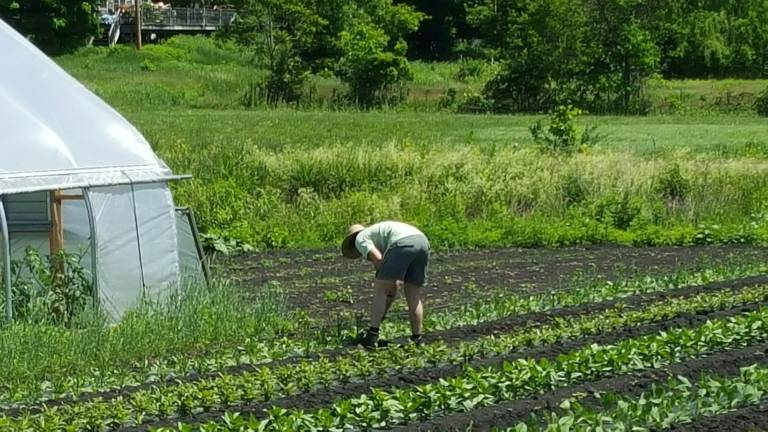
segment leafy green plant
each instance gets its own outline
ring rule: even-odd
[[[686,199],[690,193],[691,189],[691,184],[689,179],[683,176],[678,163],[671,163],[658,177],[654,187],[655,191],[671,205],[678,205]]]
[[[494,68],[488,61],[475,59],[467,59],[469,60],[464,60],[459,63],[459,69],[455,72],[454,77],[457,80],[461,82],[465,82],[480,78],[489,76],[494,70]]]
[[[453,110],[456,108],[458,101],[458,94],[456,89],[452,87],[446,89],[444,93],[440,98],[438,105],[438,109],[449,110]]]
[[[33,323],[45,323],[70,325],[75,317],[93,303],[94,295],[92,277],[81,265],[82,255],[73,254],[63,251],[51,256],[42,256],[35,248],[26,248],[24,259],[12,261],[12,285],[14,318],[18,320]]]
[[[461,113],[486,113],[491,111],[492,102],[484,94],[470,90],[465,92],[464,92],[457,106],[457,111]]]
[[[643,211],[643,206],[638,198],[632,197],[628,192],[624,191],[623,192],[610,195],[604,197],[591,204],[591,215],[598,221],[605,224],[622,230],[626,230],[630,228],[635,220],[639,218]]]
[[[256,248],[242,241],[235,239],[221,237],[221,236],[209,233],[202,233],[200,236],[202,245],[207,249],[212,250],[227,255],[233,255],[243,253],[253,252]]]
[[[370,24],[361,24],[342,34],[340,43],[345,53],[341,60],[340,67],[338,74],[349,86],[349,95],[352,101],[365,108],[386,104],[395,104],[404,98],[404,83],[413,78],[405,55],[405,43],[397,43],[393,51],[387,51],[387,47],[390,43],[389,38],[384,31]]]
[[[141,70],[147,72],[154,72],[158,70],[158,68],[156,64],[149,59],[144,59],[144,60],[141,65]]]
[[[323,294],[324,301],[328,303],[341,303],[352,304],[354,301],[354,294],[352,289],[348,287],[343,288],[325,290]]]
[[[537,419],[506,429],[505,432],[527,432],[533,430],[545,430],[553,432],[567,432],[575,425],[584,428],[601,428],[608,424],[617,429],[622,428],[657,430],[687,423],[706,417],[713,417],[743,407],[754,406],[765,401],[768,397],[768,369],[758,364],[742,369],[737,377],[725,377],[709,374],[700,378],[697,382],[693,383],[682,377],[673,378],[663,385],[654,385],[652,389],[633,399],[617,394],[601,394],[598,408],[584,405],[575,400],[567,399],[561,405],[561,411],[535,415]]]
[[[528,128],[534,141],[543,151],[558,154],[564,154],[583,153],[598,142],[599,138],[596,134],[596,126],[588,126],[580,131],[575,122],[576,118],[583,114],[582,110],[571,105],[560,105],[551,112],[549,118],[549,123],[546,127],[539,119]]]
[[[177,309],[145,310],[131,318],[126,325],[101,335],[100,327],[72,334],[63,330],[52,336],[47,331],[42,335],[13,328],[5,331],[0,339],[1,379],[13,386],[0,389],[0,401],[7,403],[31,402],[96,390],[106,391],[127,385],[137,385],[156,381],[159,376],[184,376],[193,371],[198,374],[211,373],[232,365],[258,365],[296,355],[306,355],[334,347],[356,336],[365,324],[357,316],[339,317],[332,327],[301,336],[272,337],[273,332],[309,327],[313,321],[301,310],[286,317],[279,300],[280,286],[265,287],[256,304],[262,306],[255,312],[238,307],[244,301],[225,285],[216,284],[209,290],[192,292],[184,307]],[[637,275],[615,281],[589,280],[561,289],[534,296],[525,295],[493,294],[468,304],[426,315],[425,326],[429,331],[455,328],[504,318],[510,316],[631,296],[639,293],[671,291],[681,287],[761,274],[767,271],[766,263],[738,263],[703,264],[698,268],[685,268],[669,275]],[[386,339],[410,334],[409,323],[392,318],[382,330]],[[204,357],[180,354],[191,347],[210,346],[210,340],[221,340],[223,334],[231,334],[231,342],[207,349]],[[143,358],[143,353],[152,353],[151,359],[130,362],[131,366],[124,366],[126,357]],[[62,363],[53,374],[49,358],[58,358]],[[181,333],[177,330],[178,322],[186,322]],[[132,347],[130,354],[120,347],[126,344]],[[262,334],[264,338],[252,338],[251,333]],[[212,317],[201,321],[200,316]],[[94,346],[93,340],[103,341]],[[41,345],[43,339],[52,341]],[[92,354],[96,349],[100,356]],[[79,355],[62,354],[75,352]]]

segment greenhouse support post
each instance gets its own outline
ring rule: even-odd
[[[98,266],[97,261],[98,257],[97,248],[98,244],[97,241],[95,219],[92,203],[90,199],[90,190],[86,188],[83,191],[83,197],[87,212],[90,234],[90,243],[91,263],[93,298],[93,302],[94,306],[98,306],[99,295],[98,278]]]
[[[3,269],[5,293],[5,317],[7,322],[10,323],[13,318],[12,292],[11,279],[11,268],[10,243],[8,225],[4,204],[2,199],[0,199],[0,222],[3,240]]]

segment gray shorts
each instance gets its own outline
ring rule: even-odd
[[[425,236],[419,235],[413,235],[401,239],[396,242],[386,250],[381,264],[376,274],[376,279],[383,280],[389,280],[404,281],[405,283],[422,286],[426,281],[430,250],[429,242]]]

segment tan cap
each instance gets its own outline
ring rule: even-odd
[[[349,227],[346,236],[342,242],[341,247],[341,252],[344,257],[353,259],[358,258],[362,256],[355,246],[355,242],[357,234],[361,231],[365,229],[365,226],[360,224],[354,224]]]

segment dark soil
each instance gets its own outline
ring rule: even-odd
[[[274,406],[309,410],[329,405],[337,399],[355,397],[368,392],[372,388],[399,388],[434,382],[440,379],[458,375],[464,370],[465,365],[448,365],[402,372],[384,377],[369,378],[362,382],[348,383],[267,402],[261,402],[237,406],[236,410],[243,415],[262,415],[264,410]],[[475,368],[494,367],[501,367],[504,362],[522,358],[554,358],[562,354],[593,344],[611,344],[625,339],[638,337],[673,328],[698,326],[709,320],[733,316],[758,309],[758,305],[750,305],[726,311],[720,311],[695,315],[688,314],[672,320],[635,327],[625,328],[614,332],[572,340],[563,341],[556,344],[537,347],[503,356],[488,358],[471,362],[468,366]],[[121,431],[136,430],[148,430],[153,427],[170,426],[180,422],[195,424],[218,420],[228,409],[221,409],[182,418],[166,419],[146,423],[138,427],[120,429]]]
[[[456,343],[463,340],[469,340],[494,334],[505,334],[527,326],[546,325],[558,318],[562,318],[599,313],[620,304],[624,305],[628,311],[642,308],[646,305],[666,299],[691,297],[706,293],[725,291],[737,292],[745,288],[761,285],[768,285],[768,275],[764,275],[683,288],[666,291],[635,295],[609,301],[592,303],[515,316],[470,326],[434,332],[424,336],[425,343],[437,340],[442,340],[448,343]],[[215,377],[221,374],[238,374],[255,371],[264,366],[273,367],[315,358],[321,355],[331,358],[348,353],[351,347],[325,351],[311,356],[288,358],[266,364],[252,365],[241,365],[223,369],[214,373],[202,375],[190,375],[181,380],[177,379],[167,381],[164,385],[171,386],[183,382]],[[65,398],[45,401],[45,405],[49,407],[82,402],[98,398],[105,400],[128,396],[133,393],[158,386],[157,382],[144,385],[125,387],[113,391],[84,393],[75,399]],[[15,416],[22,412],[36,412],[36,407],[4,410],[5,415]],[[393,342],[405,343],[406,339]]]
[[[768,259],[768,249],[743,246],[712,246],[645,248],[591,246],[587,247],[556,249],[484,249],[434,252],[430,264],[430,281],[424,291],[425,301],[429,309],[433,310],[442,306],[467,302],[491,290],[531,293],[542,290],[555,290],[597,277],[615,279],[637,274],[653,274],[666,273],[699,264],[716,264],[735,259],[760,260]],[[214,269],[247,289],[255,290],[267,283],[277,283],[287,290],[290,306],[310,312],[314,317],[330,317],[333,312],[368,311],[373,273],[371,266],[362,260],[346,260],[335,250],[314,251],[277,251],[222,259],[214,263]],[[327,294],[337,293],[342,289],[347,290],[351,304],[325,298]]]
[[[768,431],[768,402],[761,404],[762,405],[737,410],[717,416],[703,418],[692,423],[676,426],[669,429],[676,432],[719,432],[723,431],[736,432],[761,432]]]
[[[601,393],[617,393],[629,397],[637,397],[650,390],[654,384],[663,384],[670,378],[681,376],[695,382],[701,375],[710,373],[722,376],[733,376],[738,375],[740,368],[768,362],[766,355],[768,344],[761,344],[755,346],[716,354],[702,358],[666,366],[661,368],[642,371],[560,389],[524,399],[512,401],[473,410],[471,412],[448,415],[420,423],[397,428],[398,431],[465,431],[471,426],[472,431],[488,431],[495,427],[508,427],[527,420],[531,413],[545,411],[559,411],[559,406],[562,401],[575,395]],[[726,428],[730,423],[725,422],[722,429],[674,429],[688,432],[703,431],[740,430]],[[583,404],[594,406],[598,401],[593,395],[579,401]],[[762,419],[768,419],[764,411]]]

